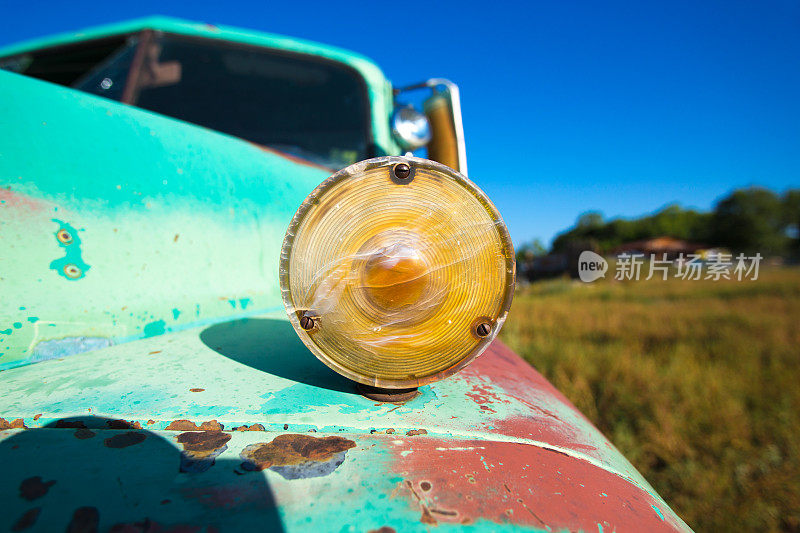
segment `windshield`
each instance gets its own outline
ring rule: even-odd
[[[60,49],[35,52],[0,62],[0,67],[9,69],[131,104],[149,110],[219,131],[335,169],[341,168],[370,156],[369,104],[365,82],[355,70],[341,63],[309,55],[238,45],[233,43],[144,32],[139,36],[113,42],[104,41],[100,50],[97,40]],[[70,76],[65,76],[59,58],[70,65]]]

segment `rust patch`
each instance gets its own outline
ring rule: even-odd
[[[182,433],[176,437],[177,442],[183,445],[180,469],[181,472],[203,472],[209,469],[214,463],[217,456],[227,449],[227,442],[232,438],[230,434],[219,431],[190,431]]]
[[[67,533],[95,533],[98,531],[99,521],[99,511],[94,507],[82,507],[75,510],[71,520],[67,527]]]
[[[56,483],[55,479],[44,483],[40,476],[33,476],[35,477],[28,478],[22,481],[19,488],[20,497],[29,501],[32,501],[46,495],[46,494],[51,486]]]
[[[106,447],[118,449],[124,448],[138,444],[142,442],[146,439],[146,434],[138,432],[132,431],[110,437],[104,440],[104,444]]]
[[[83,421],[77,420],[57,420],[54,428],[69,428],[76,429],[81,428],[86,429],[86,426]]]
[[[0,418],[0,430],[15,429],[28,429],[24,424],[23,418],[17,418],[10,422],[3,418]]]
[[[265,431],[265,429],[263,425],[256,423],[250,426],[244,425],[236,427],[233,428],[234,431]]]
[[[201,392],[205,391],[205,389],[203,388],[192,388],[191,387],[190,392],[196,392],[194,393]]]
[[[147,421],[147,425],[150,425],[155,424],[155,420],[150,419]]]
[[[369,530],[368,533],[396,533],[396,531],[394,528],[387,526],[383,526],[378,529]]]
[[[346,451],[356,446],[354,441],[339,436],[315,437],[303,434],[286,434],[277,436],[270,443],[260,443],[249,445],[241,452],[240,457],[244,460],[242,467],[246,470],[262,470],[268,467],[277,472],[287,479],[294,479],[323,476],[332,473],[344,460]]]
[[[106,424],[110,429],[120,430],[125,429],[142,429],[141,424],[137,421],[130,421],[118,419],[108,420],[107,419]]]
[[[420,481],[420,487],[423,491],[427,492],[431,490],[432,486],[430,482],[426,481],[422,481],[421,483]]]
[[[20,517],[13,525],[10,530],[14,532],[23,531],[33,526],[38,518],[42,507],[36,507],[27,511],[23,514]]]
[[[215,420],[203,422],[198,426],[194,423],[185,419],[172,421],[165,429],[167,430],[184,431],[198,431],[202,430],[209,431],[222,431],[225,426]]]
[[[43,415],[40,413],[35,415],[34,414],[33,420],[37,420]]]
[[[96,435],[95,432],[85,428],[79,428],[75,430],[74,435],[75,438],[82,440],[94,437]]]
[[[408,436],[424,435],[428,433],[425,429],[413,429],[415,430],[410,430],[405,434]]]
[[[157,351],[152,351],[147,354],[149,355],[153,355],[157,354],[162,353],[162,350],[155,350]]]

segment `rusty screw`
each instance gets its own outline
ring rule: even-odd
[[[485,322],[480,324],[476,328],[476,334],[480,337],[485,337],[489,335],[492,331],[492,327],[490,323]]]
[[[308,316],[304,316],[300,318],[300,323],[301,327],[305,330],[311,330],[314,326],[315,324],[314,319]]]
[[[410,173],[410,168],[408,164],[404,163],[400,163],[396,165],[393,170],[395,177],[401,180],[409,179]]]
[[[72,235],[65,229],[61,229],[57,232],[56,236],[59,242],[63,244],[67,245],[72,243],[73,239]]]
[[[67,264],[63,267],[63,271],[66,276],[71,279],[77,279],[81,277],[82,273],[81,269],[75,265],[70,263],[71,264]]]

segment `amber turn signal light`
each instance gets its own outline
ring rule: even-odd
[[[381,157],[357,163],[324,180],[302,203],[289,226],[283,243],[280,265],[280,283],[285,307],[300,338],[323,363],[356,382],[376,387],[395,389],[416,387],[454,374],[483,352],[498,333],[506,317],[513,297],[515,274],[514,250],[501,216],[485,194],[462,174],[436,162],[411,157]]]

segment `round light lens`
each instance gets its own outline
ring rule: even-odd
[[[306,198],[290,224],[281,252],[280,281],[285,306],[298,335],[315,355],[334,370],[360,383],[385,388],[415,387],[451,375],[482,353],[499,331],[510,307],[514,286],[515,264],[513,247],[501,217],[486,195],[465,177],[444,165],[419,158],[381,157],[352,165],[327,179]]]
[[[425,146],[431,139],[431,131],[429,122],[426,116],[410,106],[397,108],[393,114],[391,123],[393,134],[396,140],[404,150],[414,150]]]

